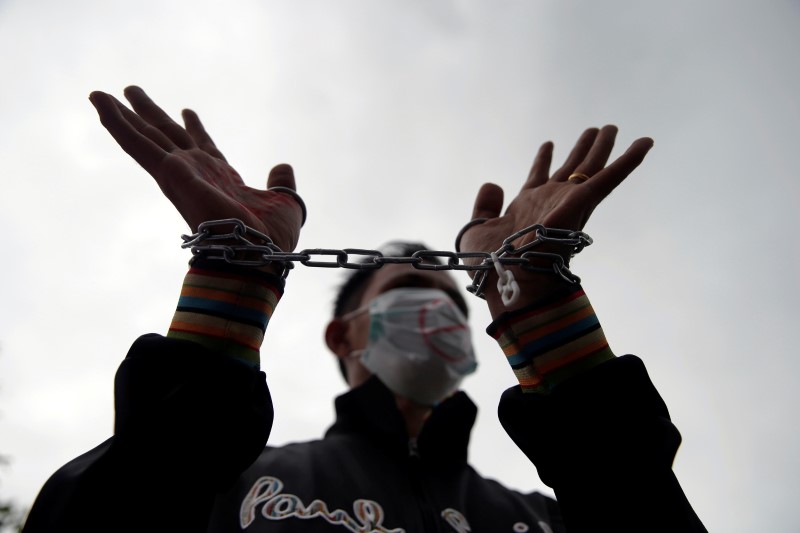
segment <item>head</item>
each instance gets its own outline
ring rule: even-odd
[[[368,313],[362,313],[350,318],[345,317],[354,311],[365,307],[377,296],[392,289],[404,287],[431,288],[440,289],[449,295],[464,314],[468,315],[468,309],[460,289],[449,272],[428,270],[419,270],[408,264],[386,264],[382,268],[373,270],[355,270],[345,281],[340,288],[335,301],[333,317],[327,327],[325,335],[327,345],[338,359],[341,372],[350,387],[356,387],[368,379],[372,374],[362,365],[358,354],[366,347],[369,334],[370,318]],[[423,243],[405,242],[396,242],[388,249],[380,250],[387,256],[409,256],[417,250],[428,249]]]

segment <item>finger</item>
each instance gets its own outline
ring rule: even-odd
[[[140,117],[115,98],[111,96],[124,119],[138,131],[149,138],[167,152],[174,150],[176,146],[162,131],[146,122]]]
[[[614,145],[615,140],[618,130],[616,126],[610,125],[606,125],[599,131],[589,152],[581,163],[574,169],[572,173],[579,173],[590,177],[605,167]]]
[[[272,168],[269,174],[267,182],[267,188],[278,187],[286,187],[296,191],[296,187],[293,169],[289,164],[279,164]]]
[[[205,129],[198,116],[195,112],[189,109],[184,109],[182,115],[187,132],[192,138],[194,142],[198,147],[212,156],[227,162],[224,156],[219,150]]]
[[[588,187],[601,199],[605,197],[609,194],[626,178],[639,166],[653,145],[653,139],[645,137],[637,140],[633,142],[626,152],[602,170],[594,175],[591,180],[587,181],[583,186]]]
[[[105,127],[120,146],[127,153],[145,169],[152,174],[166,155],[165,150],[152,140],[140,132],[126,120],[120,111],[116,100],[110,95],[96,91],[91,93],[89,99],[98,112],[101,124]]]
[[[549,171],[552,160],[553,142],[545,142],[539,149],[535,158],[527,179],[522,188],[523,189],[534,188],[547,182],[549,175]]]
[[[472,214],[472,219],[481,218],[494,218],[500,216],[502,210],[504,195],[502,188],[496,184],[490,183],[485,183],[480,188],[475,201]]]
[[[573,173],[575,168],[582,162],[590,150],[599,131],[597,128],[589,128],[582,133],[565,162],[553,175],[551,179],[555,181],[565,181],[569,175]]]
[[[191,136],[187,133],[185,129],[175,122],[159,107],[150,99],[142,89],[136,86],[130,86],[125,89],[124,93],[136,113],[140,116],[147,122],[160,130],[176,144],[179,148],[188,149],[195,146],[194,142]]]

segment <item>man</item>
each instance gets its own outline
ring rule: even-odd
[[[484,295],[494,320],[488,331],[500,343],[520,384],[504,393],[499,412],[505,429],[555,491],[559,503],[540,495],[522,495],[481,477],[466,464],[466,447],[476,407],[457,388],[460,378],[475,366],[453,280],[439,272],[391,264],[363,277],[364,283],[344,295],[326,334],[327,344],[342,363],[351,391],[337,399],[337,421],[322,441],[264,449],[272,422],[272,407],[260,365],[259,350],[266,327],[282,293],[281,264],[256,261],[258,248],[244,246],[231,264],[201,254],[193,260],[167,337],[144,336],[135,343],[117,374],[115,437],[66,465],[44,485],[25,530],[288,531],[704,531],[670,469],[680,438],[638,358],[613,356],[583,289],[554,275],[507,265],[520,290],[510,299],[495,286],[500,274],[489,270]],[[217,149],[193,112],[184,110],[185,129],[174,122],[137,87],[125,90],[133,112],[106,93],[90,95],[102,122],[121,147],[148,171],[194,231],[204,222],[234,218],[271,239],[284,253],[295,249],[305,210],[295,195],[292,167],[280,164],[271,171],[265,192],[247,187]],[[476,199],[472,219],[486,219],[463,233],[460,249],[467,252],[493,252],[507,236],[534,225],[580,231],[595,207],[640,164],[653,141],[639,138],[619,159],[607,165],[617,129],[610,126],[585,131],[562,167],[550,175],[552,144],[541,147],[526,183],[502,215],[503,193],[497,185],[484,184]],[[546,267],[571,253],[570,247],[549,244],[538,266]],[[236,244],[237,235],[213,225],[211,238],[218,244]],[[513,241],[518,250],[538,237],[529,232]]]
[[[297,531],[335,531],[332,524],[351,531],[449,531],[489,530],[511,531],[514,526],[535,531],[562,531],[560,515],[554,501],[539,494],[522,496],[481,477],[467,463],[467,444],[477,410],[464,393],[453,393],[463,375],[475,368],[466,322],[466,306],[452,277],[442,272],[415,269],[408,265],[390,264],[376,271],[358,272],[342,287],[335,308],[335,316],[326,329],[326,340],[332,352],[340,358],[351,392],[336,399],[337,421],[322,440],[267,449],[226,494],[218,499],[210,531]],[[391,253],[406,256],[424,247],[420,244],[401,243]],[[415,361],[399,361],[404,355],[391,351],[395,345],[415,355]],[[427,352],[422,342],[414,343],[425,336],[438,346],[435,353]],[[436,379],[442,365],[452,369],[454,378]],[[380,360],[388,351],[392,364],[390,374]],[[414,296],[420,295],[422,304],[417,306]],[[390,302],[379,310],[379,301]],[[376,321],[376,310],[385,311]]]

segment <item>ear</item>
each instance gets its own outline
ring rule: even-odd
[[[347,337],[348,323],[338,318],[333,318],[328,324],[325,331],[325,340],[328,347],[339,359],[346,359],[353,350]]]

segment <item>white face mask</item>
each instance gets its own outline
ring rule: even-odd
[[[477,364],[472,347],[470,330],[465,316],[446,293],[438,289],[426,288],[399,288],[382,293],[370,302],[368,309],[370,316],[370,327],[368,343],[361,356],[363,365],[379,378],[392,391],[424,405],[435,405],[457,390],[464,376],[475,371]]]

